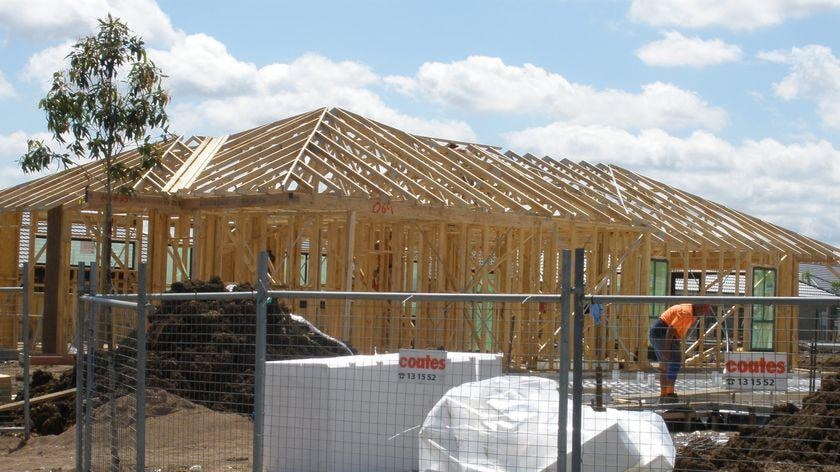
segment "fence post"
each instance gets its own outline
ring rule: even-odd
[[[568,452],[567,446],[568,404],[569,356],[569,333],[568,329],[570,316],[571,274],[571,252],[566,248],[562,251],[561,262],[561,300],[559,356],[559,398],[560,402],[558,424],[558,449],[557,468],[558,472],[566,472]]]
[[[109,305],[104,305],[103,310],[105,319],[107,350],[105,354],[107,360],[108,370],[108,395],[110,458],[110,468],[111,472],[119,472],[120,466],[120,462],[117,415],[117,405],[116,358],[113,311]],[[111,281],[105,281],[106,287],[111,287]],[[102,295],[106,297],[112,294],[109,292]]]
[[[574,321],[573,393],[573,420],[572,443],[572,472],[580,472],[582,465],[581,434],[582,412],[582,402],[583,384],[582,380],[583,356],[583,324],[584,286],[584,248],[575,248],[574,288],[575,298]]]
[[[24,261],[22,269],[24,275],[23,280],[22,309],[23,333],[23,366],[24,402],[24,440],[28,442],[31,432],[30,399],[30,347],[29,312],[29,301],[31,289],[29,275],[29,263]]]
[[[256,321],[255,352],[254,388],[254,406],[253,457],[252,462],[253,472],[263,472],[263,449],[264,415],[263,409],[265,373],[267,313],[268,256],[267,252],[260,252],[258,259]]]
[[[90,472],[92,459],[93,437],[93,424],[92,424],[94,381],[95,323],[95,303],[89,302],[87,306],[87,366],[85,392],[85,420],[84,457],[83,472]],[[97,289],[98,269],[97,264],[91,264],[90,271],[90,279],[89,290],[90,294],[95,294]]]
[[[75,437],[76,441],[75,454],[75,458],[76,470],[82,471],[82,442],[83,438],[82,434],[83,422],[83,390],[84,386],[83,377],[83,370],[84,366],[83,362],[84,352],[83,344],[84,334],[84,321],[82,296],[85,290],[84,284],[85,266],[84,262],[79,261],[77,264],[77,279],[76,352],[75,360],[76,378],[75,407]]]
[[[138,471],[145,471],[145,407],[146,351],[147,296],[146,291],[147,263],[140,263],[138,269],[137,327],[136,331],[137,335],[136,385],[136,462]]]

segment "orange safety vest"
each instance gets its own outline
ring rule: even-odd
[[[673,328],[677,333],[680,339],[684,339],[688,331],[691,327],[696,319],[696,317],[693,312],[691,304],[681,304],[679,305],[675,305],[667,309],[660,317],[660,319]]]

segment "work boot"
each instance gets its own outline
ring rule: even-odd
[[[675,393],[672,393],[661,396],[660,395],[659,402],[661,404],[672,404],[679,403],[679,396]]]

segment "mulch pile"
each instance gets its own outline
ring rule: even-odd
[[[163,301],[154,313],[150,313],[147,325],[147,388],[157,388],[217,411],[248,413],[253,412],[254,365],[255,359],[256,305],[254,300],[186,300],[188,301]],[[266,360],[274,360],[349,355],[354,353],[339,342],[313,331],[307,324],[294,320],[285,304],[269,303],[267,310]],[[55,402],[34,406],[31,411],[33,432],[40,434],[60,434],[75,423],[75,404],[72,396]],[[133,387],[136,377],[136,335],[132,334],[121,342],[114,355],[118,386],[117,397],[130,393],[126,386]],[[32,397],[75,387],[75,367],[57,377],[47,372],[34,371],[30,385]],[[172,283],[171,292],[180,293],[226,292],[221,280],[214,278],[207,282],[197,281]],[[104,394],[107,387],[107,352],[97,352],[95,375],[97,379],[97,395],[94,401],[95,409],[108,400]],[[252,291],[250,284],[241,284],[233,291]]]
[[[675,471],[703,471],[724,470],[741,472],[827,470],[840,471],[840,375],[835,374],[822,379],[821,390],[804,398],[801,410],[790,404],[775,408],[771,420],[765,425],[757,427],[744,427],[738,434],[722,446],[710,447],[706,444],[691,442],[678,450]]]

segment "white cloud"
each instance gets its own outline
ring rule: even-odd
[[[239,62],[241,75],[234,83],[223,77],[210,90],[224,90],[227,94],[186,102],[177,102],[170,110],[174,130],[200,133],[238,131],[306,111],[326,106],[340,106],[352,111],[416,133],[450,137],[454,139],[475,140],[475,134],[467,124],[461,121],[424,119],[404,114],[386,105],[374,89],[381,84],[381,78],[366,65],[351,61],[337,62],[316,54],[306,54],[288,63],[273,63],[258,69],[250,69]],[[173,81],[184,80],[173,75]],[[239,88],[235,84],[247,84]]]
[[[240,61],[229,54],[225,45],[212,37],[204,34],[194,34],[178,38],[168,50],[149,49],[149,56],[168,77],[165,85],[177,96],[196,94],[209,95],[233,95],[254,90],[256,83],[258,70],[254,64]]]
[[[6,79],[1,70],[0,73],[0,99],[13,98],[16,94],[14,88]]]
[[[34,41],[75,39],[79,36],[89,34],[97,29],[97,18],[104,18],[109,13],[124,20],[133,31],[143,37],[145,41],[155,44],[168,44],[175,40],[181,33],[172,27],[170,19],[160,8],[154,0],[4,0],[0,5],[0,24],[6,27],[12,34],[20,34]]]
[[[450,137],[454,139],[475,140],[475,132],[463,121],[426,119],[406,115],[386,105],[376,91],[382,84],[382,79],[367,65],[352,61],[334,61],[316,54],[306,54],[288,63],[272,63],[261,67],[249,62],[242,61],[231,55],[224,44],[207,34],[180,35],[165,49],[149,49],[149,56],[167,76],[163,85],[172,92],[173,101],[168,110],[174,130],[180,133],[210,134],[235,132],[302,112],[326,106],[340,106],[416,133]],[[39,83],[47,91],[54,72],[67,66],[65,58],[73,43],[67,42],[38,52],[30,57],[21,75],[27,80]]]
[[[17,163],[17,160],[26,152],[28,139],[40,139],[52,145],[56,144],[51,141],[51,136],[46,133],[39,133],[27,134],[22,131],[17,131],[7,134],[0,134],[0,189],[10,187],[24,181],[31,180],[51,172],[47,171],[39,173],[29,174],[24,174]]]
[[[628,15],[634,20],[657,26],[692,28],[711,27],[719,26],[735,30],[747,30],[780,24],[786,20],[805,17],[823,11],[840,7],[840,0],[682,0],[678,1],[668,0],[633,0]]]
[[[728,44],[721,39],[705,40],[698,37],[687,37],[675,31],[663,32],[663,39],[646,44],[637,51],[637,55],[646,65],[664,67],[678,67],[683,66],[702,67],[740,60],[742,53],[741,48],[735,45]]]
[[[828,127],[840,130],[840,61],[832,52],[830,48],[819,45],[811,45],[801,48],[793,48],[789,51],[772,51],[759,53],[758,57],[763,60],[789,65],[790,73],[774,86],[775,94],[784,100],[803,99],[812,100],[816,102],[819,115],[824,125]]]
[[[504,64],[500,57],[472,56],[464,60],[449,63],[429,62],[422,65],[414,77],[396,76],[386,77],[385,81],[397,90],[408,95],[428,98],[445,105],[483,112],[527,113],[545,115],[557,120],[588,125],[593,124],[632,128],[660,127],[670,129],[700,127],[717,130],[727,124],[727,113],[721,108],[711,106],[694,93],[668,83],[656,82],[643,85],[640,94],[612,89],[599,90],[590,86],[571,82],[561,75],[531,64],[512,66]]]
[[[563,158],[616,164],[676,187],[840,247],[840,192],[836,191],[840,178],[840,150],[824,140],[785,144],[773,139],[749,140],[734,144],[705,131],[696,131],[685,138],[675,137],[660,129],[647,129],[634,134],[625,130],[609,127],[555,123],[542,127],[506,134],[507,144],[516,151]]]
[[[66,57],[71,52],[73,41],[66,41],[62,43],[42,50],[29,57],[21,73],[21,77],[29,82],[38,84],[45,91],[50,89],[52,82],[52,77],[55,72],[66,69],[67,65]]]

